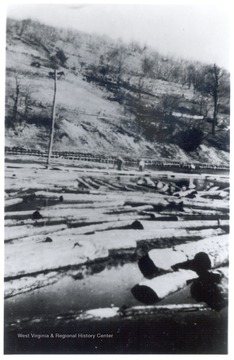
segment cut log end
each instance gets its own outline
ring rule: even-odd
[[[193,281],[190,289],[191,295],[197,302],[205,302],[208,306],[214,310],[219,311],[228,305],[228,281],[227,277],[219,273],[211,272],[208,271],[197,279]]]
[[[34,220],[38,220],[43,218],[43,217],[37,209],[32,215],[32,219]]]
[[[195,255],[195,256],[192,263],[193,269],[198,275],[202,274],[208,270],[211,269],[211,262],[210,258],[208,254],[204,252],[200,252]]]
[[[43,241],[47,243],[53,242],[53,240],[49,237],[45,237],[47,238]]]
[[[158,269],[155,265],[154,263],[150,258],[148,254],[145,255],[139,259],[138,264],[140,270],[145,277],[150,279],[157,275],[158,275]]]
[[[131,227],[132,229],[143,230],[144,228],[142,224],[139,220],[135,220],[131,225]]]
[[[145,304],[150,305],[155,303],[159,301],[160,300],[156,293],[150,288],[146,286],[137,284],[137,285],[134,286],[131,291],[135,298],[139,301]]]

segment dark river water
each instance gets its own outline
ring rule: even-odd
[[[215,312],[211,310],[186,312],[177,312],[171,311],[164,314],[160,312],[150,315],[126,318],[118,317],[114,319],[97,319],[80,321],[70,320],[60,323],[55,320],[57,316],[77,311],[109,306],[140,305],[131,294],[131,288],[139,281],[143,279],[136,263],[132,263],[105,270],[98,274],[88,276],[81,280],[75,280],[70,276],[65,276],[55,284],[25,294],[19,295],[5,301],[5,324],[15,323],[18,327],[10,326],[5,327],[4,346],[5,354],[119,354],[227,354],[227,311]],[[193,303],[190,294],[190,289],[188,287],[163,299],[159,304],[176,304]],[[52,338],[37,340],[30,337],[34,334],[95,334],[95,340],[79,338],[62,340]],[[112,334],[110,339],[99,339],[97,334]],[[29,334],[27,339],[18,338],[18,333]],[[25,317],[30,320],[41,318],[39,322],[24,322]]]
[[[95,308],[116,306],[120,307],[124,305],[133,306],[142,304],[135,299],[131,292],[132,287],[142,280],[143,276],[138,267],[137,263],[128,263],[122,266],[116,266],[93,275],[87,276],[80,280],[74,280],[72,276],[64,275],[57,283],[28,292],[5,300],[5,322],[12,322],[28,317],[33,317],[51,315],[55,315],[72,311],[86,310]],[[187,288],[163,299],[160,303],[194,303],[190,296],[188,287]]]

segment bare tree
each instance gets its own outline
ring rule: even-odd
[[[17,74],[15,79],[16,81],[15,95],[14,93],[13,97],[14,103],[13,107],[12,122],[14,124],[15,124],[17,120],[18,108],[20,92],[20,87],[19,80],[17,76]]]
[[[30,25],[31,21],[30,19],[25,19],[27,20],[22,20],[20,29],[19,30],[19,37],[21,38],[26,30],[28,29],[26,28]]]
[[[148,56],[145,56],[142,60],[141,65],[142,71],[144,75],[145,76],[152,77],[154,75],[154,71],[155,61],[154,59]]]
[[[126,60],[127,56],[126,49],[123,45],[120,45],[112,50],[108,55],[108,60],[116,74],[117,82],[118,83],[120,82],[124,73],[126,69]]]
[[[215,135],[215,128],[217,124],[217,117],[219,109],[220,101],[223,96],[228,96],[229,92],[228,80],[226,74],[225,70],[221,68],[214,64],[215,65],[204,66],[201,79],[197,85],[198,90],[200,90],[203,94],[211,97],[213,101],[213,113],[212,130],[212,134]]]

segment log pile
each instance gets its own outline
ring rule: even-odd
[[[207,239],[213,239],[203,250],[210,247],[211,258],[214,244],[225,244],[225,252],[227,252],[227,237],[229,222],[229,198],[228,181],[221,180],[218,189],[210,188],[201,191],[195,188],[183,187],[168,179],[159,180],[147,177],[147,181],[139,181],[139,174],[117,177],[111,173],[97,172],[79,174],[65,168],[57,170],[47,170],[32,166],[27,169],[19,167],[6,169],[5,228],[5,298],[36,288],[47,285],[57,280],[61,274],[73,269],[78,269],[98,261],[107,261],[114,257],[128,257],[128,261],[138,260],[147,256],[152,260],[154,251],[161,251],[160,259],[167,258],[168,262],[158,264],[154,264],[159,276],[168,271],[167,276],[175,276],[174,266],[179,263],[190,260],[196,253],[183,250],[190,244],[196,244]],[[194,278],[194,271],[181,268],[178,283],[174,282],[174,288],[179,289],[190,277]],[[171,252],[175,255],[176,263],[167,255]],[[157,299],[161,298],[163,293],[157,291]],[[215,266],[223,263],[220,259]]]
[[[204,302],[213,309],[220,310],[228,304],[228,236],[223,235],[198,241],[176,246],[172,248],[158,249],[151,250],[148,254],[139,260],[139,266],[144,276],[150,278],[144,280],[132,288],[133,295],[140,301],[146,304],[153,304],[174,292],[183,288],[191,282],[191,296],[196,300],[200,302]],[[160,270],[164,270],[165,274],[157,276],[160,272]]]

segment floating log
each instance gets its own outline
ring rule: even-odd
[[[224,215],[224,213],[223,211],[219,211],[206,209],[202,209],[198,208],[194,209],[190,207],[183,206],[183,211],[181,211],[170,209],[164,210],[159,213],[162,215],[172,215],[172,214],[177,216],[198,215],[203,216],[203,219],[206,219],[206,216],[211,216],[211,215],[215,216]],[[226,215],[227,215],[226,211],[225,214]]]
[[[76,243],[79,236],[79,240],[93,242],[98,246],[102,246],[106,249],[114,250],[120,255],[124,245],[125,248],[128,243],[127,239],[136,245],[134,245],[133,254],[137,249],[146,248],[152,249],[154,247],[166,248],[172,244],[178,244],[193,240],[193,241],[224,234],[224,231],[220,229],[191,230],[192,231],[180,230],[178,233],[177,237],[175,237],[173,229],[166,230],[158,230],[157,233],[143,230],[141,232],[131,229],[126,230],[122,229],[118,229],[108,228],[109,224],[114,227],[116,223],[111,223],[92,224],[80,227],[66,229],[49,234],[53,241],[58,242],[62,241],[64,243],[72,242]],[[37,234],[4,242],[7,244],[13,241],[17,244],[20,243],[25,244],[28,242],[34,243],[35,242],[44,242],[45,238],[45,234]],[[116,242],[116,237],[118,237],[118,242]]]
[[[153,206],[149,205],[144,205],[137,207],[125,206],[114,208],[104,212],[103,213],[108,215],[115,214],[132,213],[139,213],[139,215],[148,215],[150,214],[145,211],[148,210],[153,210]]]
[[[131,290],[132,293],[137,300],[148,305],[153,304],[157,302],[167,296],[181,289],[186,286],[188,281],[194,279],[198,277],[194,271],[190,270],[179,270],[179,271],[162,275],[150,280],[144,280],[138,284],[134,286]]]
[[[78,246],[74,247],[74,241],[77,241],[77,237],[73,238],[73,243],[68,236],[59,238],[55,238],[51,235],[52,242],[36,242],[29,238],[29,241],[21,242],[13,244],[6,244],[5,249],[5,281],[9,281],[23,277],[35,275],[40,273],[70,269],[75,266],[80,266],[91,262],[96,259],[100,260],[108,257],[109,255],[108,249],[105,249],[102,245],[96,244],[93,242],[79,240],[79,242],[82,246],[82,249]],[[44,240],[45,240],[48,235],[44,235]]]
[[[198,192],[194,189],[188,189],[190,190],[186,190],[184,191],[182,190],[178,192],[173,193],[173,197],[174,196],[181,198],[182,197],[195,198]]]
[[[48,226],[61,225],[62,223],[66,223],[67,225],[71,224],[74,219],[75,218],[66,217],[68,218],[63,217],[59,218],[59,217],[54,218],[56,219],[50,218],[52,219],[44,219],[44,218],[37,220],[30,219],[18,220],[5,220],[5,225],[6,229],[8,229],[6,233],[11,232],[10,228],[14,230],[15,227],[19,227],[20,226],[23,230],[23,227],[27,228],[29,226],[34,226],[36,229],[37,227],[42,228]],[[6,238],[5,242],[11,241],[13,239],[8,239],[7,235]],[[17,237],[20,239],[21,237],[22,236]],[[84,221],[84,225],[86,224]]]
[[[146,211],[142,211],[138,213],[142,215],[146,215],[150,216],[151,220],[160,221],[177,221],[179,220],[178,216],[174,215],[168,215],[164,216],[162,215],[158,215],[157,213]]]
[[[201,302],[205,302],[208,306],[217,311],[219,311],[228,305],[228,267],[224,267],[211,271],[207,271],[201,274],[197,279],[192,282],[190,292],[191,290],[191,295],[196,301]]]
[[[105,230],[114,229],[118,229],[130,226],[131,223],[136,220],[145,220],[150,218],[148,216],[133,214],[127,215],[112,215],[106,216],[101,213],[96,215],[96,217],[89,216],[89,214],[84,214],[82,215],[75,214],[72,216],[65,216],[58,218],[53,218],[53,216],[46,218],[43,215],[43,218],[38,220],[32,220],[32,219],[21,221],[16,222],[15,220],[7,220],[6,223],[5,238],[5,243],[13,240],[22,238],[42,233],[43,234],[51,234],[55,232],[59,231],[63,229],[68,229],[68,233],[71,233],[71,228],[78,228],[82,227],[93,226],[93,230],[90,232],[96,231],[100,231],[100,227],[97,225],[101,225],[101,228]],[[88,232],[89,231],[84,229],[82,233]],[[112,223],[109,226],[108,223]]]
[[[155,190],[152,188],[147,188],[146,186],[134,184],[130,183],[131,184],[127,184],[127,186],[131,191],[138,190],[136,191],[141,191],[145,193],[151,192],[152,191],[156,191],[156,188]]]
[[[223,211],[228,212],[229,210],[229,203],[228,201],[220,200],[213,200],[202,198],[190,199],[186,198],[184,199],[183,200],[183,206],[186,206],[197,209],[197,208],[203,210],[208,210]]]
[[[93,191],[88,191],[90,192],[86,194],[80,193],[75,194],[67,193],[44,191],[39,191],[35,192],[36,197],[39,198],[52,199],[59,200],[59,197],[62,195],[64,199],[64,202],[75,203],[87,202],[91,200],[92,202],[97,201],[101,201],[105,199],[103,198],[107,198],[104,194],[99,192],[95,190],[91,190]],[[90,198],[89,200],[89,196],[90,194]]]
[[[229,214],[217,213],[219,214],[212,214],[208,215],[204,214],[204,215],[197,214],[193,214],[177,216],[177,220],[180,221],[184,221],[197,220],[195,221],[204,220],[218,220],[216,221],[223,220],[229,220],[230,217]]]
[[[144,256],[140,259],[138,264],[140,269],[144,276],[149,277],[155,276],[162,271],[172,271],[173,268],[178,268],[178,263],[182,267],[184,263],[193,259],[197,252],[203,252],[207,253],[210,259],[211,263],[211,268],[216,267],[228,262],[228,251],[229,235],[222,235],[220,236],[216,236],[197,241],[195,241],[185,244],[181,245],[177,245],[172,248],[158,249],[154,249],[150,251]],[[191,269],[192,264],[190,264]]]
[[[195,221],[197,220],[185,221],[173,221],[169,218],[167,222],[163,221],[165,220],[160,221],[160,219],[155,218],[155,221],[150,222],[148,221],[143,221],[143,226],[147,229],[167,229],[172,228],[177,230],[182,229],[198,229],[196,230],[203,229],[208,229],[213,228],[224,227],[229,225],[229,220],[203,220]]]
[[[95,189],[99,189],[100,187],[100,185],[98,184],[90,178],[87,178],[85,179],[86,183],[87,183],[93,187]]]
[[[115,201],[111,202],[110,201],[106,202],[105,201],[96,203],[91,200],[87,201],[85,202],[87,203],[72,204],[72,208],[70,204],[59,203],[56,205],[51,206],[47,207],[40,207],[40,211],[43,213],[43,217],[48,217],[50,216],[48,215],[53,213],[53,217],[60,217],[60,214],[64,212],[62,211],[67,211],[69,214],[69,212],[74,215],[74,211],[81,210],[86,211],[87,209],[92,211],[92,210],[97,212],[97,209],[104,209],[102,214],[106,213],[107,208],[108,209],[113,210],[113,211],[123,204],[121,200],[119,202]],[[10,219],[15,220],[20,220],[27,219],[31,218],[32,212],[32,210],[22,210],[18,211],[6,211],[4,215],[5,219],[6,220]]]
[[[17,198],[9,199],[9,198],[5,200],[5,208],[9,208],[8,207],[22,203],[24,201],[23,198]]]
[[[145,200],[139,199],[140,200],[135,199],[133,200],[129,200],[125,201],[124,205],[137,206],[151,205],[153,206],[155,211],[159,211],[160,212],[167,209],[180,210],[184,209],[183,208],[183,202],[180,200],[171,200],[169,201],[165,199],[161,198],[156,198],[154,199]]]
[[[209,191],[218,191],[219,190],[219,186],[212,186],[207,189]]]
[[[24,226],[20,226],[8,227],[5,230],[5,242],[7,242],[11,241],[15,239],[19,239],[25,237],[41,234],[50,234],[57,231],[62,230],[67,228],[67,224],[61,224],[61,221],[60,224],[55,225],[47,226],[36,227],[31,225]]]
[[[104,209],[105,211],[106,207],[100,207],[99,211],[97,211],[97,206],[93,206],[85,207],[86,206],[75,207],[71,206],[67,207],[62,207],[62,206],[57,208],[51,207],[45,207],[40,210],[40,212],[44,219],[51,219],[67,217],[74,217],[78,219],[79,221],[79,218],[83,219],[87,217],[90,219],[95,218],[95,219],[100,216],[104,216]],[[26,218],[31,219],[33,211],[20,211],[16,212],[9,212],[5,214],[5,219],[17,219],[21,220],[22,218]],[[112,214],[108,215],[112,217]],[[107,218],[109,216],[105,216]]]
[[[51,285],[57,282],[61,277],[62,276],[58,273],[60,272],[54,272],[52,271],[48,273],[43,273],[33,276],[26,276],[21,278],[15,279],[13,280],[15,281],[6,281],[4,284],[4,298],[6,299],[14,296],[20,294],[24,293],[46,286]]]
[[[166,247],[170,246],[172,243],[177,244],[181,243],[189,239],[197,239],[212,234],[210,229],[198,232],[192,231],[181,230],[176,233],[173,229],[165,230],[159,230],[157,233],[143,230],[111,230],[103,232],[97,232],[91,235],[85,235],[80,233],[87,228],[68,229],[44,234],[33,234],[30,236],[16,240],[14,244],[5,244],[5,277],[22,276],[36,272],[49,271],[62,268],[68,268],[72,266],[80,266],[91,261],[106,258],[111,255],[121,256],[125,253],[135,256],[138,249],[142,252],[142,248],[155,246]],[[46,237],[50,237],[53,242],[44,242]],[[78,242],[83,247],[73,246]]]
[[[185,244],[185,246],[177,245],[174,247],[175,251],[183,251],[187,255],[188,260],[192,260],[197,252],[206,252],[209,257],[211,264],[211,268],[215,268],[227,263],[229,260],[229,236],[227,233],[226,235],[216,236],[201,240],[193,244],[191,243]]]
[[[230,195],[229,194],[228,192],[223,190],[215,191],[207,190],[209,191],[201,191],[199,192],[199,196],[207,198],[221,199],[226,198]]]
[[[93,190],[93,186],[92,186],[89,184],[84,180],[80,178],[78,178],[76,179],[78,183],[78,188],[79,186],[84,187],[88,189]]]
[[[101,186],[103,186],[108,188],[112,190],[121,190],[119,189],[123,190],[123,187],[111,184],[107,181],[102,179],[103,180],[97,179],[94,180],[93,177],[92,179],[91,177],[92,181],[94,181]]]
[[[190,312],[202,310],[206,310],[207,306],[203,304],[164,304],[162,305],[144,305],[128,307],[124,307],[124,306],[118,309],[118,314],[119,312],[120,316],[127,317],[133,317],[145,315],[150,315],[154,314],[156,315],[160,313],[165,313],[178,312]],[[93,310],[93,314],[96,314],[95,310]],[[98,310],[100,310],[101,309],[96,309],[98,315]]]

